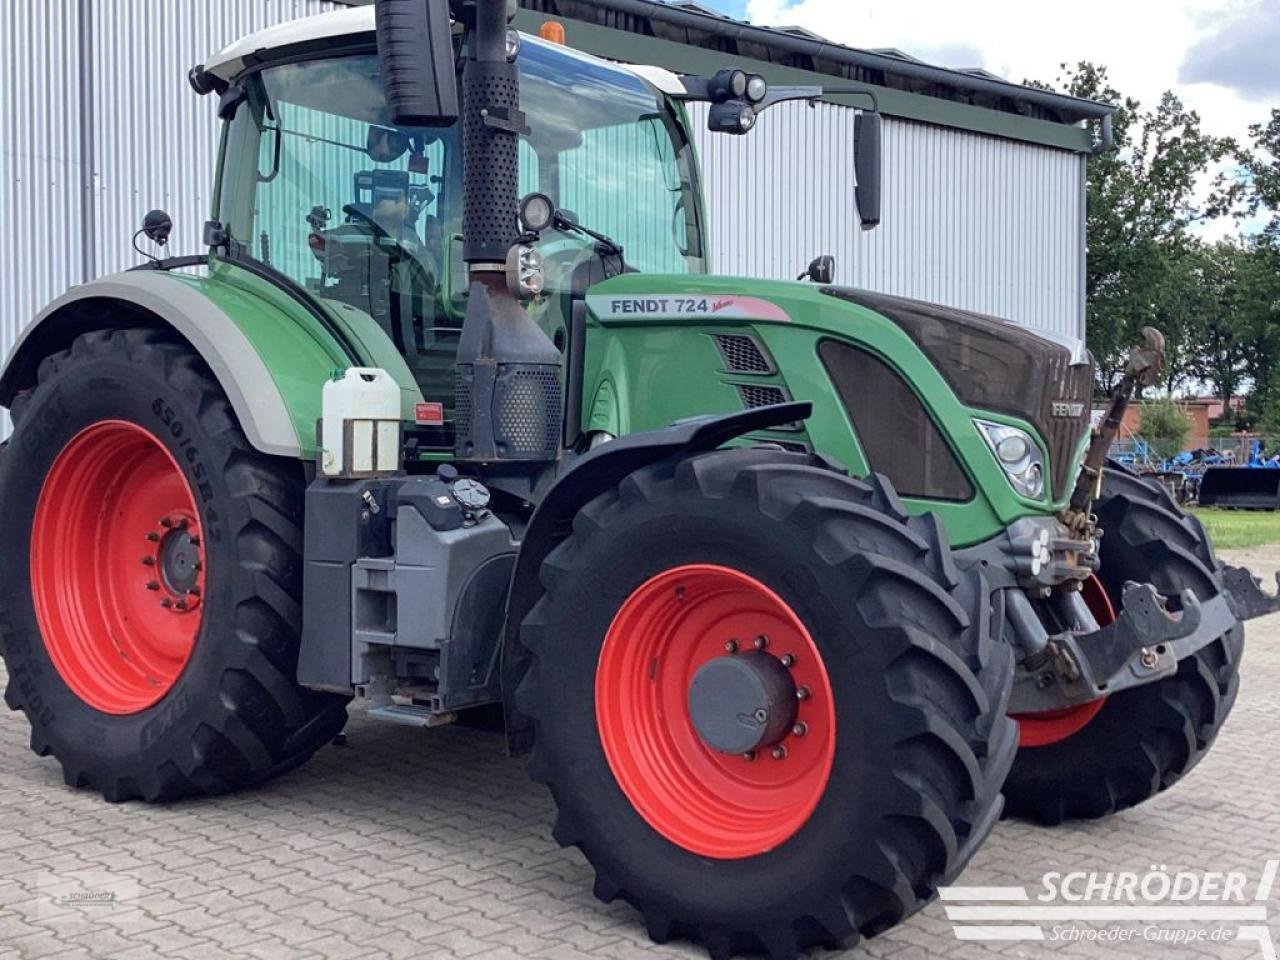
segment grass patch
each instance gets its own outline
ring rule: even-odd
[[[1280,511],[1238,511],[1196,507],[1191,510],[1203,523],[1215,548],[1237,549],[1255,547],[1280,542]]]

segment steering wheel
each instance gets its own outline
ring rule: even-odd
[[[353,204],[348,203],[342,207],[342,212],[352,218],[360,220],[370,227],[377,239],[384,239],[401,246],[400,241],[395,238],[380,224],[368,214]]]

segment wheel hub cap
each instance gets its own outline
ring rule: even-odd
[[[780,743],[793,728],[797,713],[797,687],[789,672],[779,659],[762,651],[753,651],[740,655],[725,655],[708,661],[697,671],[689,688],[688,703],[691,721],[702,742],[712,749],[725,754],[744,754]]]
[[[168,520],[169,531],[162,536],[158,551],[158,564],[162,578],[162,583],[168,593],[192,605],[199,594],[199,584],[203,568],[201,545],[198,537],[193,533],[190,519],[182,518],[176,521]]]

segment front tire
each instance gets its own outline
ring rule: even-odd
[[[1206,755],[1237,699],[1244,634],[1241,624],[1181,662],[1175,675],[1107,697],[1082,726],[1057,740],[1019,750],[1005,790],[1007,814],[1052,826],[1066,820],[1098,818],[1139,804],[1176,784]],[[1200,600],[1210,600],[1224,589],[1220,566],[1199,519],[1184,513],[1162,485],[1116,469],[1106,469],[1103,493],[1095,508],[1102,530],[1098,578],[1117,609],[1125,581],[1152,583],[1161,594],[1175,598],[1182,589],[1192,588]]]
[[[571,535],[549,555],[542,570],[545,593],[527,617],[519,638],[532,659],[516,702],[537,724],[531,773],[550,787],[559,809],[554,835],[562,845],[577,845],[597,870],[596,896],[625,899],[640,911],[654,940],[690,937],[718,957],[754,950],[784,960],[813,945],[845,946],[902,922],[959,872],[987,835],[1001,811],[1000,790],[1015,748],[1015,725],[1003,715],[1012,673],[1011,650],[991,640],[978,586],[957,572],[936,519],[907,517],[887,486],[850,480],[801,455],[758,449],[708,453],[643,469],[581,509]],[[743,675],[782,690],[761,712],[709,717]],[[702,682],[724,685],[707,698],[695,692]],[[800,696],[798,706],[775,728],[775,718]]]
[[[109,800],[164,800],[199,793],[222,793],[265,780],[300,764],[344,726],[346,698],[304,690],[294,681],[299,642],[303,479],[299,465],[260,455],[247,444],[224,395],[197,356],[153,330],[115,330],[88,333],[41,364],[36,387],[14,404],[15,433],[0,455],[0,639],[9,679],[5,700],[29,718],[33,751],[59,759],[68,785],[98,789]]]

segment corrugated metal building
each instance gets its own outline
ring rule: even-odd
[[[1083,177],[1092,135],[1080,122],[1086,117],[1062,99],[961,71],[941,71],[900,56],[851,51],[786,32],[754,30],[683,3],[666,9],[642,0],[611,4],[609,10],[583,0],[522,0],[517,25],[532,32],[548,17],[565,23],[569,44],[597,55],[695,73],[733,64],[764,72],[773,83],[834,83],[832,75],[877,87],[885,117],[883,223],[863,234],[854,215],[852,151],[854,109],[840,103],[782,104],[765,114],[750,137],[706,134],[702,109],[692,111],[710,209],[711,265],[716,272],[792,278],[818,253],[837,257],[837,281],[995,314],[1058,333],[1083,334]],[[217,132],[212,101],[193,96],[184,77],[188,68],[237,37],[281,21],[334,9],[360,0],[45,0],[0,4],[0,43],[8,53],[0,69],[4,146],[0,161],[0,237],[9,267],[0,294],[0,357],[7,354],[19,331],[41,308],[69,285],[137,263],[128,241],[148,208],[163,207],[176,221],[171,250],[195,252],[209,204]],[[0,411],[0,437],[9,428]]]

